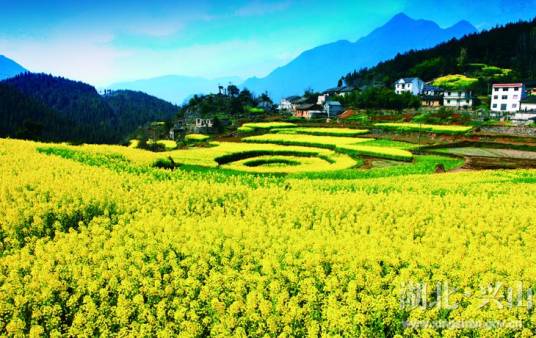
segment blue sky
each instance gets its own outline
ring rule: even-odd
[[[520,19],[529,19],[536,16],[536,0],[490,0],[486,1],[446,0],[423,1],[403,0],[340,0],[324,1],[304,0],[202,1],[170,1],[154,0],[150,1],[50,0],[24,0],[14,1],[0,0],[0,52],[31,70],[56,74],[102,86],[115,82],[172,74],[176,74],[214,78],[226,76],[264,76],[276,67],[283,65],[303,51],[318,45],[342,39],[354,41],[387,21],[397,13],[404,12],[414,18],[430,19],[445,27],[465,18],[480,29]]]

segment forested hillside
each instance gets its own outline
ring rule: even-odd
[[[118,118],[118,127],[121,134],[124,135],[131,133],[136,127],[152,121],[168,120],[176,116],[180,108],[168,102],[142,92],[127,90],[118,90],[110,92],[102,97]]]
[[[513,70],[504,76],[503,80],[515,80],[536,79],[536,19],[531,22],[522,22],[510,24],[479,33],[472,34],[460,39],[454,39],[430,49],[418,51],[411,51],[402,55],[397,55],[394,59],[380,63],[376,67],[366,68],[346,75],[342,78],[348,85],[355,86],[371,85],[372,84],[389,86],[399,78],[410,76],[416,76],[428,81],[447,74],[461,74],[473,70],[477,64],[479,70],[486,69],[493,71],[494,67]]]
[[[0,137],[10,136],[16,138],[58,141],[71,138],[75,136],[72,128],[66,120],[60,118],[56,112],[42,103],[23,94],[14,88],[6,84],[0,83]]]
[[[126,91],[113,92],[104,97],[99,94],[94,87],[84,83],[44,74],[25,73],[10,79],[0,82],[0,111],[2,118],[0,124],[0,137],[23,137],[28,139],[96,143],[117,143],[123,141],[140,126],[150,121],[170,118],[178,112],[178,107],[161,100],[142,93]]]

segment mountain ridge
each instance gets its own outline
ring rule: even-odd
[[[119,143],[124,141],[139,127],[148,122],[167,120],[178,114],[179,108],[170,103],[144,93],[129,91],[118,91],[100,95],[94,87],[85,83],[45,74],[38,74],[26,72],[0,82],[0,137],[21,137],[34,140],[94,143]]]
[[[27,69],[26,69],[22,66],[13,60],[5,56],[0,54],[0,81],[13,77],[22,73],[27,72]]]
[[[449,27],[443,29],[436,22],[421,19],[415,20],[401,13],[396,15],[384,25],[375,29],[369,34],[353,42],[346,40],[341,40],[321,45],[303,52],[296,58],[287,64],[277,68],[267,76],[262,78],[254,77],[248,79],[241,85],[257,93],[267,91],[276,100],[289,95],[299,94],[306,89],[323,90],[336,85],[340,76],[352,70],[372,66],[397,54],[414,49],[422,49],[433,46],[442,42],[476,32],[476,28],[467,21],[463,20]],[[404,32],[403,27],[410,27],[409,32]],[[372,49],[376,53],[369,53]]]
[[[217,92],[219,84],[226,85],[230,82],[235,83],[239,83],[243,80],[238,77],[225,77],[213,79],[209,79],[201,77],[194,76],[174,75],[170,74],[161,76],[137,80],[120,82],[112,84],[105,88],[116,90],[125,89],[130,90],[141,91],[175,104],[182,104],[188,98],[196,94],[205,94]]]

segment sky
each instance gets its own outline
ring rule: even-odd
[[[319,45],[343,39],[354,41],[382,25],[399,12],[403,12],[413,18],[433,20],[444,28],[466,19],[481,30],[508,22],[536,18],[536,0],[438,0],[430,1],[402,0],[276,0],[228,1],[136,0],[105,1],[97,0],[0,0],[0,53],[16,61],[31,71],[49,73],[87,82],[100,87],[113,83],[173,74],[210,78],[264,76],[274,69],[287,63],[304,51]]]

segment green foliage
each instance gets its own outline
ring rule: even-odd
[[[212,94],[206,95],[196,95],[190,99],[188,103],[181,108],[181,113],[186,116],[190,115],[197,116],[204,118],[210,118],[219,117],[220,119],[253,118],[266,113],[273,113],[273,103],[269,96],[265,93],[261,94],[260,96],[256,97],[247,89],[240,90],[237,86],[231,86],[227,88],[227,93]]]
[[[464,161],[460,159],[451,157],[432,155],[422,155],[420,156],[415,156],[414,163],[402,163],[398,165],[383,167],[378,167],[369,169],[351,170],[346,170],[334,172],[318,173],[309,173],[295,174],[294,177],[313,179],[339,179],[343,180],[368,179],[386,177],[396,177],[410,175],[417,175],[434,173],[438,165],[443,165],[447,171],[457,168],[463,165]]]
[[[205,142],[209,140],[211,138],[207,135],[199,134],[189,134],[185,136],[185,141],[188,142],[192,143]]]
[[[521,22],[502,26],[458,39],[454,39],[429,49],[417,51],[411,51],[379,64],[373,67],[354,71],[342,77],[347,85],[358,87],[365,85],[381,85],[389,87],[397,80],[410,75],[419,77],[426,81],[449,74],[466,74],[476,77],[482,77],[483,83],[477,87],[477,95],[486,93],[487,85],[498,78],[523,79],[536,79],[536,19],[530,22]],[[475,63],[480,65],[475,72]]]
[[[444,60],[440,56],[432,59],[421,62],[411,68],[408,73],[408,75],[421,77],[426,79],[433,78],[436,73],[438,69],[442,68]]]
[[[256,130],[253,128],[242,126],[238,128],[237,127],[237,132],[245,134],[252,133]]]
[[[255,114],[261,114],[265,113],[264,109],[262,108],[256,107],[246,106],[245,109],[248,113]]]
[[[154,167],[162,169],[168,169],[172,170],[176,168],[176,166],[177,166],[172,157],[169,157],[165,158],[161,158],[156,160],[153,165]]]
[[[125,141],[140,126],[155,120],[165,120],[174,117],[178,111],[178,107],[172,104],[140,92],[126,91],[118,91],[109,93],[104,96],[99,95],[94,87],[86,84],[44,74],[25,73],[0,83],[0,115],[4,118],[0,119],[0,137],[18,137],[36,140],[64,141],[76,143],[119,143]]]
[[[353,115],[346,119],[346,121],[356,122],[363,125],[366,125],[370,123],[370,119],[368,115],[364,113],[361,113]]]
[[[453,75],[448,75],[441,77],[437,78],[433,81],[433,85],[442,88],[446,90],[471,90],[478,81],[478,79],[474,78],[470,78],[464,75],[455,74]]]
[[[411,95],[410,93],[396,94],[391,88],[382,88],[370,87],[362,91],[355,91],[348,95],[342,98],[342,102],[345,107],[368,109],[386,109],[401,110],[409,108],[413,108],[416,109],[420,107],[421,101],[419,97]]]

